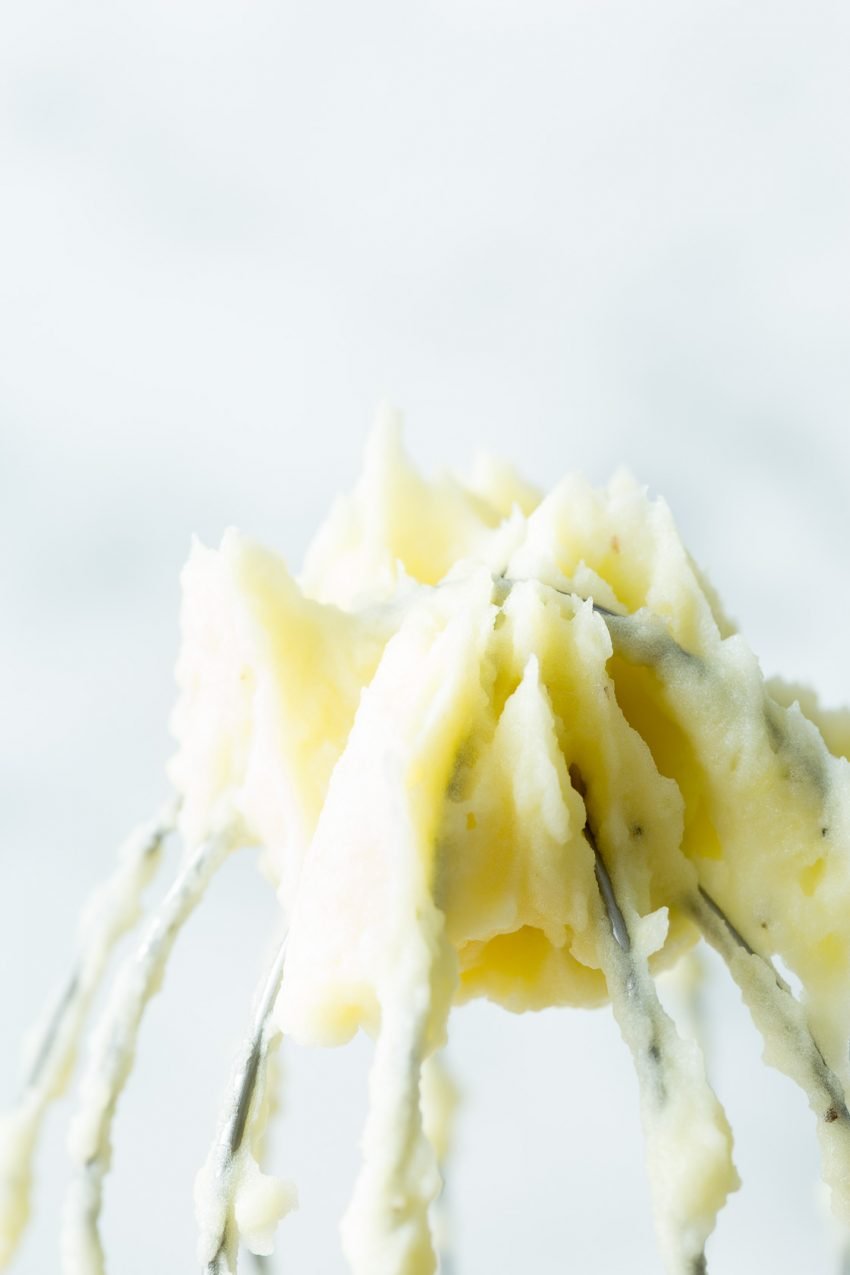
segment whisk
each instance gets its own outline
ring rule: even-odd
[[[452,1004],[484,994],[514,1009],[608,1000],[637,1065],[659,1243],[670,1275],[705,1273],[705,1245],[723,1201],[737,1185],[729,1129],[695,1043],[684,1040],[658,998],[654,975],[701,936],[722,956],[765,1041],[767,1059],[802,1086],[816,1115],[826,1177],[838,1212],[850,1211],[845,989],[850,975],[846,853],[850,798],[847,764],[828,750],[814,722],[763,682],[755,660],[710,599],[675,534],[669,512],[621,475],[602,493],[570,478],[542,501],[501,466],[481,472],[466,486],[447,478],[428,484],[409,469],[390,420],[370,444],[365,477],[320,533],[298,587],[278,558],[229,532],[218,554],[197,547],[186,573],[174,800],[132,834],[84,913],[73,971],[36,1030],[22,1095],[0,1125],[0,1266],[10,1260],[28,1218],[32,1157],[44,1112],[66,1085],[89,1009],[116,941],[136,923],[167,837],[179,830],[188,850],[135,950],[121,964],[91,1039],[71,1132],[72,1174],[62,1224],[64,1275],[100,1275],[106,1268],[99,1221],[116,1105],[130,1074],[143,1012],[162,980],[177,935],[222,864],[240,846],[259,845],[280,893],[286,928],[262,977],[196,1189],[200,1268],[208,1275],[233,1275],[242,1245],[260,1256],[271,1252],[278,1223],[295,1204],[294,1187],[265,1175],[259,1163],[269,1108],[268,1068],[280,1037],[339,1044],[363,1025],[376,1036],[361,1172],[343,1226],[344,1248],[356,1275],[411,1275],[451,1267],[448,1252],[438,1255],[430,1221],[440,1190],[446,1086],[422,1082],[445,1040]],[[796,970],[806,991],[799,999],[773,964],[774,954]]]

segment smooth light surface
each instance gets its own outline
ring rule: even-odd
[[[228,2],[63,5],[33,0],[0,16],[0,517],[2,525],[0,900],[0,1095],[13,1093],[15,1045],[72,947],[75,912],[126,829],[162,797],[180,569],[192,531],[213,542],[231,521],[285,549],[294,566],[332,495],[353,480],[371,411],[385,394],[408,410],[408,446],[427,467],[464,466],[480,446],[504,454],[545,486],[574,466],[601,480],[621,462],[669,499],[689,543],[770,672],[811,681],[830,703],[846,701],[850,448],[850,167],[850,20],[841,4],[607,3],[434,0],[429,4]],[[547,1014],[521,1020],[476,1006],[455,1017],[456,1063],[470,1096],[452,1185],[463,1275],[513,1273],[520,1253],[537,1275],[564,1270],[656,1272],[631,1067],[608,1015]],[[178,946],[174,969],[143,1030],[139,1071],[118,1114],[114,1179],[107,1188],[106,1237],[117,1275],[192,1269],[191,1184],[274,925],[273,900],[246,860],[232,863]],[[709,1254],[719,1275],[831,1270],[816,1194],[816,1137],[801,1097],[764,1069],[734,993],[719,994],[714,1067],[736,1131],[744,1189],[725,1213]],[[275,1159],[301,1181],[302,1211],[283,1231],[291,1270],[308,1275],[342,1272],[334,1226],[354,1175],[368,1049],[361,1041],[349,1052],[294,1057]],[[65,1171],[63,1110],[50,1120],[35,1227],[15,1269],[27,1275],[56,1269],[56,1221]]]

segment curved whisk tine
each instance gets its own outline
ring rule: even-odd
[[[616,1020],[635,1060],[650,1163],[650,1181],[659,1219],[669,1219],[658,1235],[670,1270],[678,1275],[706,1275],[705,1242],[728,1192],[739,1184],[731,1159],[731,1137],[723,1110],[706,1079],[702,1056],[695,1042],[683,1040],[659,1000],[644,946],[623,909],[589,819],[583,832],[593,852],[597,884],[608,922],[609,939],[602,944],[601,958]],[[701,1234],[697,1234],[688,1215],[687,1199],[694,1186],[676,1166],[683,1164],[679,1144],[682,1128],[697,1133],[705,1154],[694,1170],[708,1202]],[[684,1203],[677,1208],[679,1195]]]
[[[138,947],[120,966],[106,1007],[92,1035],[91,1052],[81,1086],[79,1106],[71,1128],[70,1151],[74,1167],[64,1213],[62,1239],[64,1269],[68,1275],[103,1275],[105,1265],[99,1227],[104,1181],[111,1162],[111,1131],[117,1103],[132,1069],[139,1030],[147,1004],[159,988],[178,933],[203,896],[207,886],[232,849],[235,839],[229,831],[211,836],[188,858],[151,918],[147,932]]]
[[[264,1129],[259,1100],[264,1090],[271,1049],[280,1036],[271,1015],[284,978],[287,941],[286,935],[276,949],[269,967],[262,979],[250,1030],[237,1055],[229,1087],[220,1114],[217,1133],[196,1185],[197,1210],[200,1229],[199,1258],[207,1275],[229,1275],[237,1269],[239,1243],[242,1230],[238,1216],[238,1195],[246,1170],[250,1172],[251,1142],[257,1141]],[[294,1190],[286,1184],[261,1177],[270,1206],[267,1230],[271,1230],[295,1202]],[[268,1269],[263,1253],[254,1257],[258,1271]],[[254,1167],[255,1180],[260,1171]]]
[[[459,1100],[458,1087],[447,1064],[444,1049],[428,1056],[423,1064],[420,1082],[420,1101],[425,1135],[437,1158],[437,1167],[441,1185],[439,1193],[432,1206],[433,1231],[440,1275],[453,1275],[455,1267],[452,1244],[453,1222],[452,1192],[446,1166],[450,1156],[454,1135],[455,1115]]]
[[[766,1061],[787,1075],[801,1087],[818,1119],[818,1131],[822,1146],[824,1179],[839,1199],[847,1197],[847,1189],[838,1176],[841,1164],[846,1164],[850,1155],[850,1114],[841,1081],[829,1065],[810,1028],[804,1008],[769,959],[756,951],[706,890],[701,887],[688,904],[692,916],[706,939],[724,960],[764,1041]],[[781,1049],[774,1046],[773,1041],[781,1042]]]
[[[161,863],[163,844],[175,825],[179,804],[174,800],[167,802],[155,816],[133,830],[122,845],[116,869],[93,892],[82,913],[75,956],[69,972],[32,1033],[24,1079],[17,1104],[0,1117],[0,1268],[12,1258],[29,1219],[32,1166],[43,1121],[50,1104],[62,1095],[72,1075],[79,1042],[93,1000],[99,988],[110,957],[118,940],[134,926],[141,914],[141,897]]]

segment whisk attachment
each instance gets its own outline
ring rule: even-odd
[[[296,581],[281,558],[231,529],[217,551],[195,544],[186,572],[171,781],[184,796],[180,822],[191,849],[224,813],[263,854],[292,930],[264,974],[196,1190],[203,1275],[235,1275],[242,1247],[262,1259],[295,1192],[260,1171],[279,1032],[310,1045],[342,1044],[361,1028],[376,1035],[361,1167],[341,1239],[353,1275],[448,1274],[441,1215],[441,1125],[428,1117],[434,1053],[445,1045],[450,1007],[480,995],[515,1009],[599,1002],[607,991],[638,1076],[658,1237],[668,1275],[706,1275],[706,1243],[727,1195],[737,1187],[728,1126],[694,1041],[684,1040],[658,998],[654,975],[703,931],[727,962],[768,1045],[767,1058],[801,1083],[819,1119],[827,1180],[850,1216],[850,1068],[840,1040],[850,1035],[847,834],[850,823],[850,777],[817,713],[783,703],[695,570],[667,511],[622,474],[602,493],[570,477],[543,499],[503,468],[428,484],[407,464],[392,420],[386,418],[369,450],[366,474],[352,496],[337,503]],[[63,1226],[65,1275],[104,1275],[100,1215],[115,1109],[131,1070],[145,1006],[157,990],[178,933],[238,836],[235,832],[205,840],[186,861],[119,977],[95,1034],[72,1135],[73,1174]],[[37,1040],[21,1103],[0,1146],[0,1263],[12,1251],[26,1216],[32,1148],[45,1105],[62,1087],[83,1016],[114,938],[131,924],[174,810],[121,866],[110,903],[89,916],[78,961]],[[804,978],[808,1000],[801,1005],[758,948],[772,944]],[[728,917],[697,880],[715,889]],[[569,763],[579,758],[590,787]]]
[[[141,897],[160,864],[164,842],[175,826],[178,802],[170,800],[150,819],[133,830],[119,851],[119,862],[111,875],[94,891],[84,910],[79,927],[77,954],[69,972],[33,1031],[23,1085],[16,1106],[0,1117],[0,1268],[12,1258],[29,1218],[32,1165],[44,1116],[51,1103],[63,1093],[73,1072],[78,1045],[91,1006],[116,943],[137,921],[141,913]]]
[[[74,1169],[64,1212],[62,1242],[65,1275],[104,1275],[105,1263],[99,1230],[104,1180],[111,1162],[111,1131],[117,1102],[132,1069],[139,1029],[146,1006],[160,986],[177,934],[203,896],[207,886],[233,847],[233,837],[228,831],[211,836],[191,854],[153,915],[143,941],[119,968],[106,1009],[93,1031],[90,1056],[82,1079],[78,1109],[71,1129],[70,1148]]]
[[[707,1082],[702,1055],[694,1042],[683,1040],[660,1003],[648,963],[649,956],[664,939],[664,915],[640,917],[620,901],[588,815],[583,833],[593,853],[595,875],[608,926],[600,926],[600,957],[617,1023],[635,1059],[659,1236],[670,1273],[677,1275],[706,1275],[705,1243],[727,1194],[739,1184],[731,1159],[731,1134],[722,1108]],[[683,1145],[694,1140],[703,1148],[699,1160],[681,1155]]]
[[[234,1065],[231,1082],[220,1115],[218,1131],[196,1185],[196,1200],[200,1226],[199,1255],[206,1275],[233,1275],[237,1268],[239,1239],[244,1235],[256,1245],[270,1243],[275,1224],[296,1203],[293,1187],[260,1174],[248,1143],[257,1140],[266,1121],[261,1101],[271,1049],[279,1041],[279,1033],[272,1021],[272,1012],[284,978],[287,941],[285,937],[276,949],[269,968],[262,981],[252,1024]],[[262,1216],[262,1238],[246,1234],[251,1226],[257,1229],[256,1206],[253,1219],[240,1207],[242,1191],[247,1185]],[[261,1259],[267,1255],[263,1250],[255,1255]]]

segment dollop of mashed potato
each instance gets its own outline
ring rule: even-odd
[[[680,541],[668,507],[621,472],[601,491],[570,475],[544,497],[500,463],[481,463],[470,480],[420,478],[402,452],[397,423],[388,414],[372,436],[360,484],[333,508],[296,580],[278,555],[230,530],[217,551],[196,545],[184,573],[183,643],[174,727],[180,745],[170,773],[182,799],[182,829],[189,842],[204,836],[222,802],[237,813],[242,838],[260,847],[289,919],[288,967],[275,1015],[283,1030],[302,1042],[336,1044],[363,1026],[377,1036],[364,1166],[344,1227],[346,1253],[360,1275],[404,1275],[436,1268],[426,1213],[440,1185],[419,1112],[419,1068],[444,1038],[450,1005],[484,995],[515,1011],[558,1005],[597,1005],[610,998],[641,1070],[659,1230],[668,1269],[693,1275],[704,1268],[703,1245],[726,1194],[736,1185],[728,1126],[694,1056],[659,1009],[648,973],[673,962],[696,940],[709,909],[748,960],[782,959],[806,989],[800,1029],[846,1092],[850,1027],[850,783],[843,726],[830,718],[831,750],[818,729],[816,703],[766,688],[754,655],[731,627]],[[841,1142],[831,1184],[845,1207],[850,1199],[843,1118],[818,1113]]]

